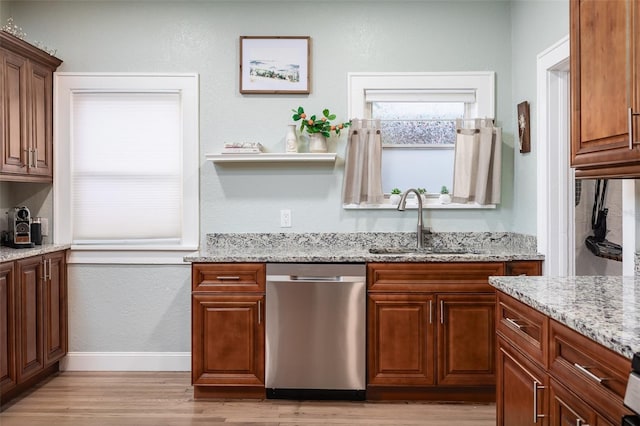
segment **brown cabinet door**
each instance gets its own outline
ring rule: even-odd
[[[45,280],[43,280],[43,293],[44,309],[43,313],[44,321],[44,330],[43,328],[45,367],[57,361],[65,355],[67,351],[67,305],[66,266],[65,251],[44,256],[44,264]]]
[[[32,151],[32,159],[29,168],[29,174],[34,175],[52,177],[53,172],[52,163],[53,157],[52,128],[52,71],[48,68],[40,66],[35,63],[30,63],[28,76],[30,92],[29,113],[30,132],[29,133],[30,147]]]
[[[438,385],[472,385],[479,386],[483,385],[494,386],[496,378],[495,369],[495,294],[458,294],[456,295],[437,295],[438,316],[437,341],[438,354],[437,359]]]
[[[543,426],[548,424],[548,381],[546,373],[527,359],[502,339],[498,337],[497,370],[497,396],[496,401],[498,426],[511,426],[516,425],[521,426],[532,425]]]
[[[581,170],[576,175],[585,177],[592,176],[640,175],[640,146],[629,148],[629,107],[634,108],[634,112],[640,112],[638,96],[639,61],[631,52],[638,52],[640,22],[631,18],[633,13],[638,14],[639,0],[622,1],[571,0],[570,6],[571,24],[571,113],[572,117],[571,134],[571,166]],[[639,127],[637,118],[633,120],[637,136]],[[588,172],[594,166],[601,171]],[[606,170],[615,165],[619,170]]]
[[[15,359],[15,323],[14,318],[15,306],[14,266],[13,262],[8,262],[4,263],[0,263],[0,395],[15,387],[17,382]]]
[[[264,366],[265,362],[264,351],[264,295],[247,294],[243,295],[199,293],[192,295],[192,384],[196,386],[204,385],[241,386],[264,386]]]
[[[422,386],[435,384],[434,365],[435,341],[434,337],[435,323],[435,302],[433,294],[369,294],[368,299],[368,346],[367,355],[368,385],[397,386]]]
[[[555,380],[551,380],[550,393],[550,398],[551,426],[577,425],[596,425],[596,413],[583,401]]]
[[[0,87],[2,96],[0,110],[0,146],[2,157],[0,161],[0,172],[7,173],[27,173],[27,166],[30,156],[28,151],[27,122],[27,60],[4,49],[0,49],[1,68],[0,78],[1,76]]]
[[[17,302],[16,307],[18,312],[17,319],[17,363],[18,381],[21,382],[44,368],[43,348],[43,295],[41,282],[42,278],[42,257],[38,256],[16,261],[17,269]]]

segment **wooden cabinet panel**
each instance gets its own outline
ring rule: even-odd
[[[630,361],[618,354],[602,346],[557,322],[553,320],[550,323],[550,373],[568,386],[574,389],[580,389],[580,397],[606,418],[612,421],[619,419],[626,413],[622,403],[624,396],[630,368]]]
[[[495,385],[495,295],[480,294],[450,295],[437,295],[437,302],[439,313],[439,318],[437,332],[437,356],[438,385]]]
[[[192,291],[197,292],[207,291],[224,292],[265,292],[266,274],[266,265],[262,263],[230,263],[226,264],[220,263],[197,263],[192,265]]]
[[[17,376],[15,362],[15,302],[14,269],[13,261],[5,263],[0,263],[0,393],[6,392],[14,388],[17,382]]]
[[[550,400],[551,426],[576,425],[596,425],[596,414],[585,402],[568,390],[558,382],[552,379],[550,382]]]
[[[636,113],[640,112],[639,78],[640,61],[638,56],[640,41],[640,21],[639,16],[640,0],[619,1],[570,0],[571,40],[571,166],[576,168],[576,177],[629,177],[640,176],[640,146],[636,145],[631,150],[629,144],[629,126],[631,121],[636,136],[635,141],[640,139],[638,117],[629,120],[629,107]]]
[[[548,326],[549,320],[547,316],[503,293],[499,292],[497,296],[497,319],[496,328],[498,333],[533,360],[546,368],[548,364]]]
[[[27,123],[27,60],[4,49],[0,49],[0,58],[2,62],[2,91],[0,123],[0,149],[2,149],[2,157],[0,163],[0,172],[17,173],[27,173],[28,154]]]
[[[45,267],[45,276],[43,292],[44,312],[44,326],[43,330],[44,336],[44,353],[45,365],[50,365],[63,357],[67,351],[67,294],[66,261],[64,252],[59,252],[44,257]]]
[[[193,299],[193,357],[192,380],[194,385],[253,385],[264,386],[264,322],[261,317],[264,310],[264,295],[228,295],[194,294]]]
[[[434,366],[434,299],[432,295],[416,294],[369,294],[368,299],[368,385],[435,385]]]
[[[32,164],[29,168],[29,173],[33,175],[39,175],[52,177],[53,173],[52,165],[53,155],[53,143],[52,104],[53,79],[51,69],[41,66],[36,63],[31,63],[29,69],[29,83],[31,99],[29,113],[29,122],[31,126],[31,131],[29,135],[31,148],[33,152]]]
[[[544,370],[537,366],[522,355],[503,339],[499,337],[497,359],[498,368],[497,395],[497,426],[505,426],[548,425],[548,377]]]
[[[44,368],[43,339],[43,295],[41,289],[41,256],[17,261],[17,294],[18,298],[17,309],[17,362],[18,380],[23,381],[27,378],[37,373]]]
[[[504,275],[504,264],[500,262],[457,262],[453,263],[375,263],[367,265],[367,279],[369,291],[403,291],[438,292],[442,291],[455,292],[483,292],[494,293],[494,288],[488,284],[488,277],[494,275]]]

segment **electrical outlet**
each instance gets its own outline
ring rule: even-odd
[[[292,225],[292,221],[291,210],[289,209],[284,209],[280,211],[280,227],[291,227]]]

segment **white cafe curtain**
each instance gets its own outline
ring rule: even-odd
[[[367,120],[353,119],[350,129],[347,143],[343,187],[343,204],[383,204],[384,196],[382,189],[381,170],[382,144],[380,130],[380,120]]]
[[[474,128],[462,128],[461,122],[457,124],[457,130],[454,160],[454,175],[452,201],[458,203],[474,202],[483,205],[500,203],[501,195],[501,128],[493,127],[493,120],[476,120]]]

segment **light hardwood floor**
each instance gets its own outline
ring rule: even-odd
[[[129,372],[121,373],[65,372],[59,374],[13,402],[0,414],[0,426],[106,426],[213,425],[225,423],[237,425],[364,425],[371,426],[375,425],[482,426],[495,426],[495,404],[443,404],[404,402],[383,403],[267,400],[263,401],[194,401],[189,373],[147,373]]]

